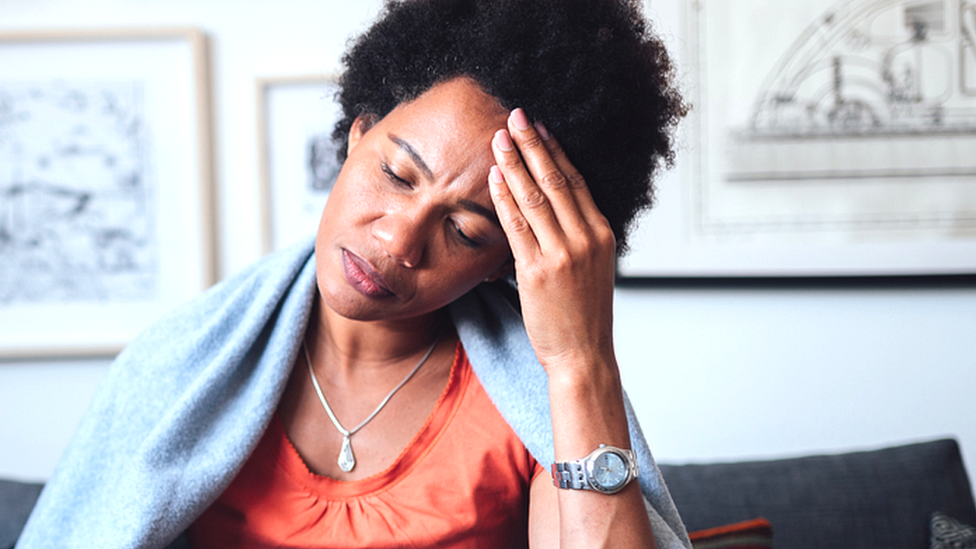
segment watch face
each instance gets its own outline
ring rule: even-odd
[[[602,491],[613,491],[623,486],[626,482],[628,478],[628,468],[621,456],[614,452],[610,451],[606,451],[597,456],[593,461],[591,477],[595,483],[597,488]]]

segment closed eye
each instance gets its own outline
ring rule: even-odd
[[[408,188],[412,188],[412,184],[405,179],[397,175],[386,162],[381,162],[381,168],[383,172],[391,182],[397,185],[404,186]]]
[[[470,237],[465,233],[457,223],[450,221],[453,231],[453,232],[458,240],[461,244],[470,248],[476,248],[480,247],[482,243],[478,240]]]

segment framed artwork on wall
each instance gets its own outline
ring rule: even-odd
[[[212,220],[212,182],[208,62],[205,36],[195,29],[158,29],[21,32],[0,34],[0,93],[0,358],[112,355],[155,319],[212,284],[215,274]]]
[[[661,24],[676,53],[692,113],[684,123],[677,169],[660,180],[658,205],[634,235],[633,254],[619,264],[622,277],[860,277],[976,274],[976,3],[972,0],[682,0],[672,12],[659,10]]]
[[[341,166],[335,156],[339,145],[332,140],[332,132],[342,110],[334,98],[338,88],[333,76],[304,76],[289,78],[262,79],[258,83],[259,121],[259,153],[263,194],[263,242],[265,253],[281,249],[315,233],[330,191]]]

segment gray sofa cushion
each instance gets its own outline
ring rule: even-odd
[[[976,524],[973,494],[956,441],[941,440],[873,451],[769,461],[695,465],[662,465],[661,469],[680,514],[690,531],[762,517],[771,521],[776,549],[834,548],[928,549],[929,523],[933,512],[940,511],[966,524]]]
[[[42,484],[24,483],[4,480],[0,480],[0,549],[9,549],[13,547],[38,497],[43,486]]]

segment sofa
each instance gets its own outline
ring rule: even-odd
[[[966,527],[976,525],[976,505],[956,440],[946,439],[869,451],[750,462],[679,465],[661,464],[662,472],[697,549],[775,547],[780,549],[835,548],[858,549],[919,549],[976,547],[976,529]],[[0,480],[0,549],[12,548],[43,485]],[[952,518],[963,526],[945,546],[933,543],[932,519],[935,515]]]
[[[936,512],[969,526],[976,526],[976,506],[957,442],[951,438],[868,451],[764,461],[691,465],[660,465],[676,505],[689,531],[697,531],[759,518],[765,518],[771,527],[773,546],[779,549],[926,549],[933,548],[931,523]],[[976,530],[971,545],[957,545],[958,549],[976,546]]]

